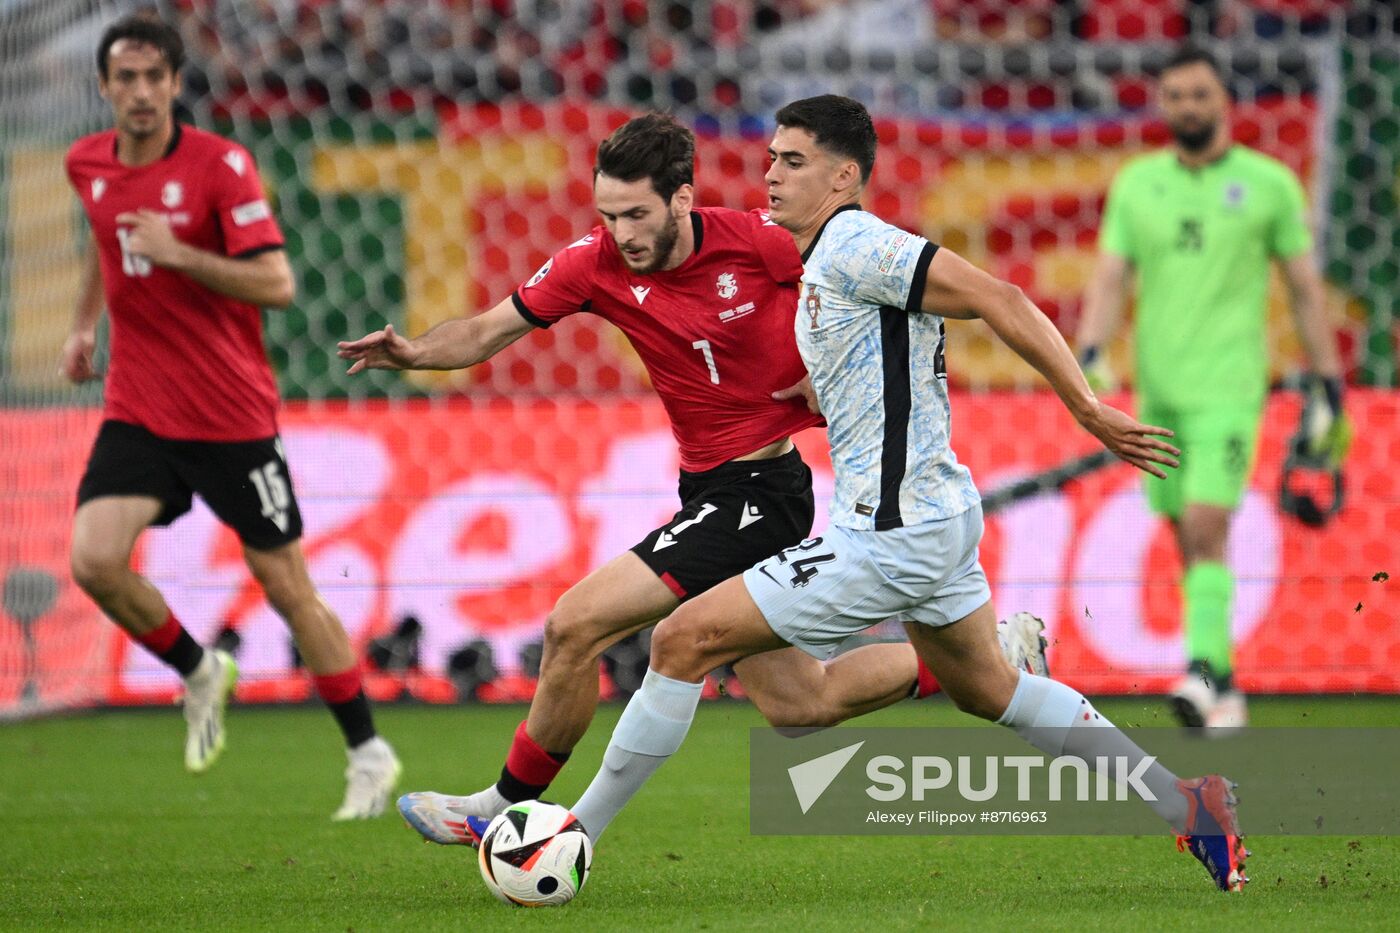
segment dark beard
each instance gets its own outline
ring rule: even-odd
[[[659,232],[653,247],[653,259],[645,268],[632,270],[633,274],[642,275],[649,275],[659,271],[668,263],[679,236],[679,223],[673,215],[668,218],[666,226]]]
[[[1174,126],[1170,128],[1173,136],[1178,144],[1187,152],[1198,153],[1207,149],[1213,141],[1216,133],[1217,124],[1211,123],[1196,130],[1185,130]]]

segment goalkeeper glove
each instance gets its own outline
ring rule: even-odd
[[[1335,470],[1341,467],[1353,439],[1353,429],[1342,404],[1342,381],[1335,377],[1314,377],[1307,393],[1301,429],[1304,445],[1301,452],[1309,460],[1324,468]]]

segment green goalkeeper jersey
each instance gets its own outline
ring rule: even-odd
[[[1138,390],[1156,404],[1180,410],[1192,410],[1224,404],[1260,405],[1267,388],[1266,304],[1271,260],[1295,257],[1312,248],[1303,192],[1297,177],[1282,163],[1237,144],[1216,161],[1198,169],[1185,168],[1171,150],[1136,158],[1123,168],[1110,189],[1099,237],[1100,249],[1130,261],[1137,280],[1135,344]]]

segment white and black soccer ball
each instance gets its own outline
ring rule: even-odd
[[[527,801],[514,804],[491,821],[482,837],[478,851],[480,872],[487,886],[498,899],[510,904],[533,907],[562,905],[573,899],[586,882],[592,859],[591,843],[582,826],[569,810],[555,804],[539,801]]]

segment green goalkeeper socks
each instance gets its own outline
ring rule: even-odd
[[[1233,575],[1224,564],[1212,561],[1203,561],[1190,566],[1184,577],[1185,626],[1188,658],[1193,662],[1203,662],[1215,678],[1228,677],[1232,669],[1231,656],[1230,613],[1233,590]]]

